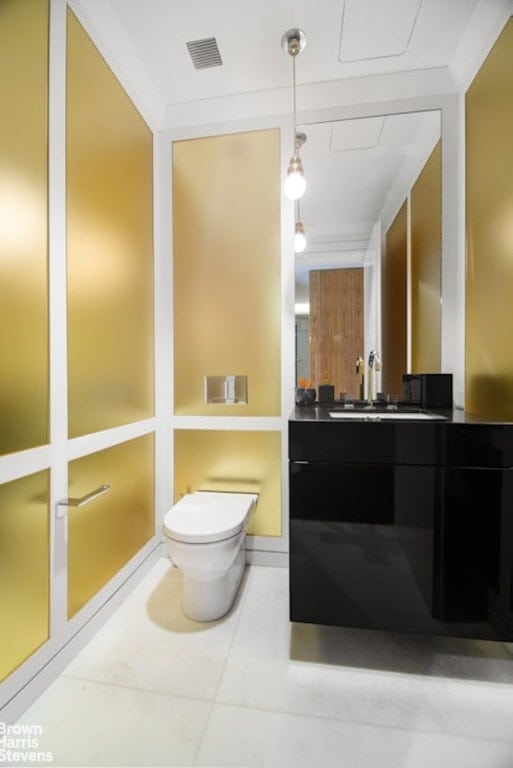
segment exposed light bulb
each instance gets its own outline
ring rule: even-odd
[[[297,200],[304,194],[306,187],[306,181],[301,160],[298,155],[294,155],[290,160],[286,178],[284,184],[284,193],[289,200]]]
[[[305,234],[304,226],[302,222],[297,222],[295,226],[294,249],[295,253],[302,253],[306,248],[307,244],[307,240]]]

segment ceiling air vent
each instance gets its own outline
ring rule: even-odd
[[[223,65],[216,39],[212,37],[188,42],[186,44],[192,59],[194,65],[196,69],[201,69]]]

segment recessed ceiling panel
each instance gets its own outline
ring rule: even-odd
[[[379,4],[373,0],[344,0],[342,8],[342,17],[338,60],[343,63],[402,55],[408,48],[423,0],[382,0]]]
[[[336,152],[363,149],[370,149],[378,146],[385,119],[384,115],[379,117],[361,118],[334,122],[332,125],[330,148],[332,152]]]

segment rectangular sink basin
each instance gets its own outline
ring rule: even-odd
[[[347,420],[382,421],[385,420],[406,420],[410,421],[421,420],[446,420],[444,416],[429,413],[421,412],[382,411],[384,412],[368,411],[330,411],[329,416],[336,419]]]

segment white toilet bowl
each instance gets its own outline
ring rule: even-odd
[[[258,494],[223,492],[198,491],[182,497],[164,517],[163,532],[169,556],[174,564],[182,571],[183,581],[182,607],[184,612],[189,618],[200,621],[212,621],[224,615],[232,606],[240,584],[246,563],[245,544],[246,527],[257,500]]]

